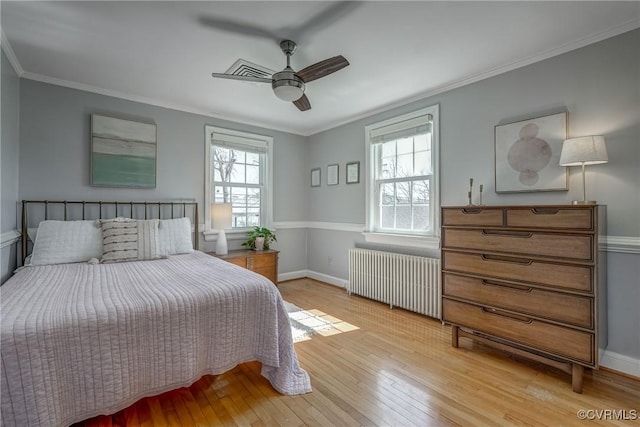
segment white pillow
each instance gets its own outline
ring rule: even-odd
[[[64,221],[46,220],[39,224],[32,254],[31,265],[40,265],[57,264],[89,261],[92,258],[100,258],[102,254],[102,235],[101,228],[95,226],[95,220]]]
[[[155,219],[151,220],[117,220],[101,220],[101,226],[103,242],[103,254],[100,262],[107,263],[143,260],[150,260],[160,258],[157,249],[159,220]]]
[[[193,248],[190,218],[186,217],[166,220],[160,220],[158,231],[158,253],[164,255],[173,255],[193,252]]]

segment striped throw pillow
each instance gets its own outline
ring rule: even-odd
[[[151,220],[116,219],[112,220],[100,220],[101,224],[103,241],[103,253],[101,263],[107,263],[156,259],[160,258],[158,251],[158,226],[159,222],[157,219]]]

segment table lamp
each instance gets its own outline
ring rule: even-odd
[[[586,196],[585,173],[585,165],[603,164],[608,162],[608,157],[605,144],[605,140],[603,136],[585,136],[583,137],[571,138],[564,141],[559,163],[560,166],[582,166],[583,197],[583,201],[573,201],[573,204],[582,205],[587,205],[596,204],[596,201],[587,201]]]
[[[218,231],[215,253],[218,255],[226,255],[228,251],[227,241],[226,237],[225,230],[232,227],[232,203],[220,203],[211,205],[212,224],[212,228]]]

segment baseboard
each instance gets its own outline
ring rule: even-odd
[[[320,281],[328,283],[337,286],[341,287],[346,288],[348,283],[348,280],[313,271],[309,270],[307,272],[307,277]]]
[[[636,377],[640,378],[640,359],[635,358],[617,353],[606,349],[603,356],[600,361],[600,365],[609,369],[627,374]]]
[[[348,280],[317,272],[310,270],[301,270],[293,272],[283,273],[278,275],[278,281],[282,281],[303,278],[309,278],[323,282],[333,285],[341,287],[346,288]]]
[[[307,270],[298,270],[300,271],[295,271],[291,272],[283,273],[278,274],[278,280],[279,282],[284,281],[297,279],[304,278],[308,277],[308,273]]]

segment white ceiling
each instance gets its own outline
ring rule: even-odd
[[[89,1],[53,2],[1,1],[3,46],[23,77],[299,134],[308,135],[399,105],[544,59],[640,27],[640,1],[537,2],[376,2],[346,3],[299,1],[277,2],[215,2]],[[225,72],[239,57],[277,71],[285,67],[285,58],[276,41],[291,37],[299,45],[291,63],[296,70],[341,53],[352,65],[329,76],[309,83],[306,91],[313,108],[305,113],[275,97],[269,85],[211,78],[210,72]]]

